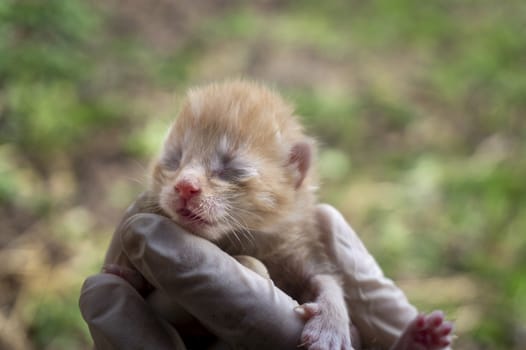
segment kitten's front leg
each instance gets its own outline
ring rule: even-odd
[[[310,350],[349,350],[353,349],[351,344],[350,331],[350,321],[344,300],[343,292],[341,287],[335,277],[327,274],[313,276],[311,286],[315,296],[314,302],[305,304],[299,307],[299,311],[304,313],[308,319],[303,330],[301,338],[301,345]]]

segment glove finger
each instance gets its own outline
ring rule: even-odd
[[[317,208],[317,220],[324,234],[325,242],[329,254],[341,273],[352,321],[360,331],[363,343],[379,345],[388,348],[396,341],[408,323],[416,317],[417,311],[409,302],[403,292],[390,279],[385,277],[380,267],[374,258],[368,251],[358,236],[340,213],[334,207],[321,203]]]
[[[124,280],[116,276],[108,274],[99,274],[88,278],[82,287],[79,304],[82,315],[89,327],[96,349],[100,350],[137,349],[185,350],[186,348],[177,332],[169,324],[158,317],[135,289]]]
[[[138,214],[130,219],[122,236],[122,245],[129,259],[150,283],[165,294],[173,298],[200,321],[208,329],[220,338],[237,347],[247,347],[252,349],[293,348],[298,344],[304,321],[292,310],[298,304],[267,280],[243,266],[212,243],[185,231],[169,219],[153,214]]]
[[[136,200],[128,207],[123,216],[114,233],[105,257],[104,265],[114,264],[126,267],[132,267],[128,260],[128,258],[123,254],[121,246],[121,237],[123,230],[125,230],[129,218],[136,214],[143,212],[152,212],[157,208],[154,205],[154,200],[148,192],[144,192],[138,196]]]

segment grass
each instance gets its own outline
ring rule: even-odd
[[[87,331],[77,311],[76,298],[83,276],[96,272],[111,232],[128,199],[140,191],[144,165],[160,145],[165,127],[175,114],[182,90],[200,82],[235,76],[245,76],[270,82],[295,104],[310,133],[319,138],[323,185],[320,198],[337,206],[353,224],[388,275],[403,283],[417,279],[416,287],[409,282],[407,292],[424,309],[444,307],[459,325],[458,348],[522,349],[526,306],[525,288],[526,245],[522,233],[526,231],[526,98],[526,47],[525,6],[522,1],[429,1],[403,0],[292,2],[270,5],[230,4],[217,12],[192,7],[202,15],[188,18],[177,36],[177,43],[159,50],[152,35],[139,25],[157,18],[109,7],[96,7],[77,0],[28,1],[0,3],[0,208],[0,219],[5,223],[0,256],[15,248],[41,247],[35,261],[46,269],[57,268],[77,276],[53,281],[66,289],[55,296],[38,291],[30,278],[0,270],[0,288],[14,277],[21,289],[11,302],[26,300],[34,317],[27,317],[19,330],[38,348],[68,349],[88,347]],[[124,30],[122,23],[134,23],[136,32]],[[436,290],[436,281],[442,283],[444,291]]]

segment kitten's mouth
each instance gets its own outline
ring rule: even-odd
[[[183,223],[188,225],[191,226],[197,226],[210,225],[211,223],[207,220],[200,216],[196,214],[187,208],[181,208],[176,211],[179,217]]]

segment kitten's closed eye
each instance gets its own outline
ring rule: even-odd
[[[177,168],[179,167],[182,156],[182,151],[178,150],[171,150],[167,152],[166,151],[163,155],[161,159],[161,164],[165,169],[173,171],[178,169]]]
[[[222,180],[230,182],[242,182],[258,174],[255,168],[232,156],[228,155],[223,155],[218,163],[213,166],[212,172],[212,176],[218,177]]]

